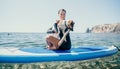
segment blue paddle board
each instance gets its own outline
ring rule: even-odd
[[[43,62],[58,61],[75,61],[84,60],[88,59],[99,58],[112,55],[116,53],[117,53],[118,49],[114,46],[78,46],[73,48],[72,48],[69,50],[49,50],[42,47],[29,47],[23,48],[7,47],[0,47],[0,63],[26,63],[39,62]]]

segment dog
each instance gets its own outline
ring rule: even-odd
[[[73,20],[59,20],[57,26],[58,24],[58,30],[62,30],[63,35],[64,35],[65,31],[67,28],[71,30],[72,32],[73,30],[73,29],[75,22],[74,24]],[[61,31],[57,32],[60,33],[60,32]],[[66,42],[66,37],[65,40]]]

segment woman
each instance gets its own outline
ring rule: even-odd
[[[59,47],[58,42],[62,39],[63,35],[62,31],[60,30],[58,30],[58,25],[56,24],[58,24],[60,20],[65,20],[66,14],[66,10],[65,9],[61,9],[58,11],[58,15],[60,19],[55,21],[57,22],[55,23],[54,24],[52,28],[51,28],[47,31],[48,35],[46,38],[46,41],[48,45],[47,48],[51,50],[57,50],[55,49],[64,50],[69,50],[71,47],[71,42],[69,32],[66,37],[66,41],[63,41],[63,42]],[[68,29],[65,30],[65,31],[66,32]],[[57,32],[59,31],[59,33]]]

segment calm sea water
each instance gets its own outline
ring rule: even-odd
[[[96,69],[97,66],[97,69],[105,68],[106,69],[116,68],[120,69],[120,54],[118,51],[118,53],[109,57],[93,59],[91,60],[80,61],[72,62],[51,62],[41,63],[19,64],[6,64],[4,63],[0,64],[0,69],[2,68],[2,69],[6,68],[11,69],[31,69],[29,68],[34,69],[34,68],[37,69],[44,67],[42,68],[52,68],[50,69],[54,68],[55,69],[59,67],[60,68],[64,68],[66,67],[71,68],[75,69],[73,68],[83,69],[85,68],[90,69],[94,68]],[[44,46],[46,45],[45,38],[46,34],[44,33],[0,33],[0,47],[29,47]],[[97,46],[110,46],[114,44],[115,45],[119,47],[120,49],[120,34],[114,33],[99,34],[87,33],[72,33],[70,34],[73,48],[75,46],[88,46],[92,45]],[[61,63],[61,67],[60,65]]]

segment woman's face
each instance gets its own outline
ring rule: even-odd
[[[66,12],[62,11],[59,13],[60,20],[65,20]]]

